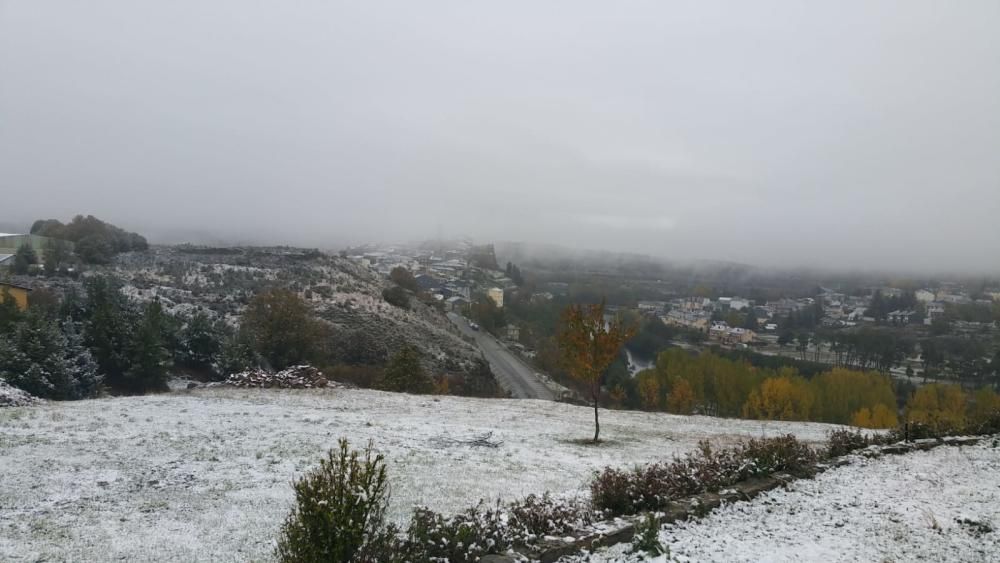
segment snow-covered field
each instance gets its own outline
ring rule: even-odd
[[[823,473],[814,480],[798,480],[787,490],[775,490],[747,503],[737,503],[718,508],[703,519],[666,526],[660,533],[661,544],[670,548],[671,560],[727,562],[837,562],[841,561],[882,562],[924,561],[973,562],[1000,561],[1000,450],[990,440],[973,447],[940,447],[933,450],[871,460],[860,459],[854,464]],[[639,561],[643,558],[627,554],[629,547],[620,545],[588,557],[573,558],[580,562]],[[989,532],[970,522],[985,524],[996,531]],[[668,558],[661,556],[652,561],[665,562]]]
[[[481,499],[510,499],[544,491],[583,496],[592,471],[606,465],[640,463],[692,450],[701,438],[723,444],[744,437],[792,432],[804,440],[820,442],[832,426],[819,424],[744,421],[602,410],[602,436],[608,441],[597,447],[579,443],[592,435],[592,409],[540,401],[421,397],[362,390],[263,390],[218,388],[153,396],[57,403],[0,409],[0,561],[72,560],[77,561],[256,561],[268,559],[277,530],[291,503],[291,480],[316,464],[319,457],[344,436],[358,447],[370,439],[387,456],[392,487],[392,518],[405,521],[413,505],[422,504],[443,512],[459,511]],[[465,438],[491,431],[503,444],[497,448],[445,445],[441,437]]]

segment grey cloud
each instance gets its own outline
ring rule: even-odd
[[[0,4],[0,185],[8,193],[2,218],[7,222],[88,212],[149,233],[196,232],[237,240],[329,246],[365,241],[460,235],[634,251],[676,258],[726,259],[768,265],[996,270],[1000,248],[1000,33],[1000,4],[988,0],[951,3],[915,1],[812,3],[790,2],[509,2],[492,4],[461,2],[44,2],[9,0]]]

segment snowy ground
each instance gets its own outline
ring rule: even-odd
[[[0,561],[77,560],[266,561],[278,528],[290,505],[292,479],[316,464],[318,458],[342,436],[359,445],[371,438],[388,459],[393,494],[392,517],[405,521],[413,505],[422,503],[445,513],[460,510],[483,498],[514,498],[545,491],[582,496],[592,470],[611,464],[634,464],[689,451],[704,437],[721,444],[745,437],[791,432],[806,440],[820,442],[832,426],[806,423],[759,422],[632,412],[602,411],[602,436],[609,441],[597,447],[579,443],[592,434],[592,409],[541,401],[419,397],[362,390],[262,390],[222,388],[153,396],[56,403],[0,409]],[[496,449],[440,445],[439,437],[463,438],[489,431],[504,444]]]
[[[814,480],[795,481],[787,491],[777,490],[761,496],[751,502],[731,504],[715,510],[703,519],[666,526],[660,533],[661,542],[670,549],[671,560],[727,562],[733,561],[816,562],[860,561],[871,562],[936,561],[976,562],[1000,560],[1000,450],[990,441],[971,447],[940,447],[930,451],[863,461],[821,474]],[[618,546],[575,561],[603,562],[639,561],[643,558],[629,555],[628,546]],[[996,531],[985,533],[962,520],[985,523]],[[664,563],[668,559],[663,556],[652,560]]]

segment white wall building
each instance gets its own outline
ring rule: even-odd
[[[495,305],[499,308],[503,308],[504,298],[504,290],[498,287],[494,287],[487,290],[487,297],[493,301]]]

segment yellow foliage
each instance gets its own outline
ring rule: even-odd
[[[853,423],[853,417],[863,408],[867,408],[871,415],[878,404],[889,406],[897,404],[889,377],[880,373],[855,371],[843,368],[834,368],[815,377],[811,382],[816,396],[816,406],[813,420],[836,423]]]
[[[871,410],[866,407],[860,409],[852,416],[851,425],[863,428],[871,428],[871,421],[872,415]]]
[[[988,387],[984,387],[973,393],[972,403],[969,407],[969,420],[976,423],[980,423],[993,415],[1000,414],[1000,396],[992,389]]]
[[[450,386],[449,379],[445,376],[441,376],[436,378],[434,384],[434,394],[441,395],[448,395],[450,391]]]
[[[876,429],[893,428],[898,426],[898,418],[895,411],[883,404],[879,403],[874,408],[863,407],[854,414],[851,419],[851,425],[859,427]]]
[[[683,379],[677,379],[674,383],[670,392],[667,398],[667,410],[672,413],[679,414],[691,414],[694,406],[694,394],[689,383]]]
[[[650,410],[655,410],[659,408],[660,404],[660,386],[659,381],[655,378],[655,374],[646,375],[642,373],[636,376],[639,378],[638,387],[641,402],[643,409]]]
[[[942,425],[946,426],[961,427],[965,422],[966,398],[964,393],[958,385],[933,383],[918,388],[911,398],[907,406],[907,416],[910,421],[919,422],[935,426]]]
[[[690,387],[693,395],[693,404],[704,407],[706,413],[722,416],[739,416],[743,405],[749,395],[771,371],[758,369],[745,362],[731,360],[709,353],[694,356],[684,350],[678,348],[665,351],[658,356],[655,373],[661,389],[669,388],[675,380],[684,379]]]
[[[815,398],[811,388],[806,380],[797,376],[768,377],[759,388],[752,391],[743,409],[743,415],[747,418],[774,420],[809,420]]]

